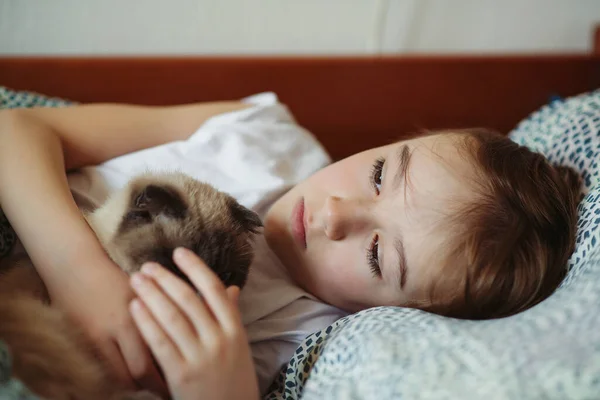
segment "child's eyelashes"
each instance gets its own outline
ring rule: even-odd
[[[381,187],[383,179],[383,167],[385,163],[385,158],[378,158],[374,163],[371,169],[371,183],[377,195],[380,195]]]
[[[378,235],[375,235],[369,246],[366,250],[367,261],[372,273],[376,277],[381,277],[382,274],[379,263],[379,239]],[[376,159],[371,169],[370,182],[377,196],[380,194],[383,180],[383,168],[385,163],[385,159],[380,157],[381,158]]]
[[[367,249],[367,261],[370,267],[371,271],[375,277],[381,277],[382,275],[379,263],[379,245],[378,243],[379,239],[378,235],[375,235],[370,245]]]

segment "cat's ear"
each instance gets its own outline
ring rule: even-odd
[[[254,234],[258,233],[259,228],[263,226],[262,222],[257,214],[253,211],[243,206],[236,201],[232,198],[229,202],[229,206],[234,219],[246,230]]]
[[[132,207],[135,211],[140,211],[147,212],[153,217],[163,214],[173,218],[184,218],[187,211],[187,206],[185,202],[178,192],[169,187],[150,184],[144,187],[134,195]]]

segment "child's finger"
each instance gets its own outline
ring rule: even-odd
[[[164,371],[168,370],[175,371],[184,361],[182,355],[167,335],[156,322],[144,305],[141,300],[135,299],[130,304],[130,309],[133,319],[141,334],[156,359]]]
[[[212,340],[219,332],[219,328],[213,315],[204,303],[195,292],[191,289],[189,285],[158,264],[149,263],[142,266],[142,272],[152,277],[156,283],[164,292],[181,310],[186,316],[196,330],[196,336],[205,341]]]
[[[229,332],[235,332],[239,326],[239,314],[237,308],[232,305],[227,295],[223,284],[213,271],[208,268],[204,262],[191,251],[183,248],[177,248],[174,252],[174,261],[182,270],[203,296],[209,308],[223,329]]]
[[[128,369],[126,362],[123,357],[123,353],[119,346],[118,342],[111,341],[106,344],[102,343],[100,349],[102,351],[103,355],[109,363],[116,371],[116,377],[125,388],[135,388],[135,383]]]
[[[237,286],[230,286],[226,288],[227,295],[233,305],[237,306],[239,301],[240,288]]]
[[[138,273],[133,275],[131,281],[134,290],[139,296],[157,324],[162,328],[182,354],[194,357],[198,350],[198,339],[190,323],[182,313],[155,284],[152,279]]]
[[[166,385],[154,364],[149,350],[133,320],[132,320],[119,335],[117,343],[121,352],[136,383],[152,391],[159,393],[167,393]]]

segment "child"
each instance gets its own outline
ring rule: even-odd
[[[475,130],[430,134],[363,152],[331,165],[328,156],[311,135],[299,127],[273,94],[265,94],[237,102],[213,103],[168,107],[92,105],[58,109],[35,109],[0,113],[0,203],[47,285],[54,304],[65,309],[84,326],[126,381],[131,377],[141,386],[157,389],[157,374],[135,324],[162,368],[171,393],[177,398],[234,398],[264,391],[304,336],[328,325],[347,313],[379,305],[415,307],[450,316],[475,319],[507,316],[531,306],[548,296],[561,281],[574,241],[577,181],[567,170],[550,167],[544,158],[496,134]],[[191,301],[178,281],[154,264],[131,279],[139,299],[130,304],[134,323],[127,308],[133,297],[128,281],[106,256],[78,210],[68,187],[79,203],[99,204],[109,191],[123,184],[133,174],[147,168],[179,169],[234,195],[241,203],[259,212],[265,223],[264,236],[257,239],[255,261],[236,310],[237,288],[222,288],[201,261],[181,250],[173,258],[204,295],[205,302]],[[64,171],[99,164],[66,177]],[[249,362],[248,340],[254,363]]]

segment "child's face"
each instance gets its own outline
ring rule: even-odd
[[[308,291],[328,303],[349,311],[356,311],[373,306],[388,305],[408,305],[427,300],[430,287],[443,279],[441,266],[433,262],[452,233],[443,222],[445,217],[475,198],[469,180],[474,177],[472,164],[457,149],[458,136],[445,134],[413,139],[359,153],[322,169],[289,191],[272,206],[265,219],[265,235],[269,245],[285,265],[294,280]],[[460,293],[460,289],[453,286],[450,290]]]

